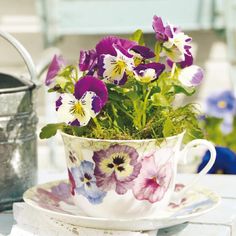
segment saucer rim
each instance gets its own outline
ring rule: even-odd
[[[118,221],[122,223],[122,222],[133,221],[153,221],[174,220],[182,220],[190,218],[193,218],[206,213],[214,209],[220,204],[221,200],[221,196],[217,193],[209,188],[201,185],[195,185],[191,191],[200,192],[196,190],[199,188],[202,190],[204,190],[209,191],[212,197],[208,196],[212,200],[214,196],[214,205],[199,212],[190,213],[190,214],[181,215],[173,217],[167,217],[169,216],[164,217],[154,218],[155,217],[133,218],[126,219],[124,218],[115,218],[95,217],[83,215],[75,215],[67,213],[58,212],[48,209],[45,208],[38,205],[35,205],[35,202],[27,197],[31,192],[35,193],[34,189],[42,187],[45,189],[49,189],[45,185],[57,185],[60,183],[69,183],[68,179],[63,179],[61,180],[57,180],[44,183],[36,185],[30,188],[24,192],[23,197],[24,202],[28,205],[42,212],[44,212],[49,213],[49,214],[58,216],[58,214],[64,217],[68,216],[75,219],[88,220],[99,221],[103,222],[105,221],[116,222]]]

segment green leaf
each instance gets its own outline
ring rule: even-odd
[[[142,30],[138,29],[139,30],[136,30],[130,38],[131,40],[137,42],[139,45],[144,46],[145,44]]]
[[[174,85],[174,90],[176,94],[182,93],[188,96],[192,96],[195,92],[195,89],[193,88],[188,88],[177,85]]]
[[[56,135],[58,129],[59,131],[59,129],[62,130],[64,128],[65,124],[66,123],[57,123],[55,124],[49,124],[45,126],[41,129],[40,135],[39,135],[41,139],[47,139],[51,137]]]
[[[170,104],[167,98],[165,98],[167,97],[159,93],[155,93],[157,94],[153,94],[151,98],[151,99],[153,103],[153,105],[158,106],[170,106]]]

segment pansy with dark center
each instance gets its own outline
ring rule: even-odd
[[[97,188],[96,181],[94,174],[94,165],[92,162],[86,161],[82,161],[79,167],[72,167],[71,169],[71,173],[75,182],[75,190],[77,194],[80,194],[87,198],[89,202],[93,204],[97,204],[101,203],[106,194],[106,193]]]
[[[95,171],[94,171],[97,182],[97,186],[106,191],[114,189],[118,194],[123,194],[127,192],[127,190],[131,188],[133,184],[132,181],[134,179],[138,176],[141,166],[141,165],[138,161],[138,154],[136,150],[132,147],[125,145],[121,145],[117,144],[111,146],[106,150],[102,150],[94,152],[93,159],[95,163]]]

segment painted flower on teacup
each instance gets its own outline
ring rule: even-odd
[[[95,174],[97,182],[97,186],[101,188],[106,191],[114,189],[118,194],[122,194],[126,193],[128,189],[132,188],[133,182],[132,182],[138,175],[140,171],[141,167],[141,163],[138,163],[138,159],[139,155],[135,148],[125,145],[120,145],[116,144],[111,146],[106,150],[101,150],[97,152],[94,152],[93,159],[96,164],[95,170]]]
[[[169,187],[171,180],[173,175],[171,165],[172,165],[170,159],[173,154],[172,149],[168,148],[164,148],[157,151],[149,156],[145,156],[142,160],[142,168],[139,175],[135,181],[135,184],[133,188],[133,193],[137,200],[148,200],[151,204],[161,200],[164,197],[165,193]]]
[[[127,193],[127,191],[131,191],[135,199],[147,201],[151,203],[154,203],[162,200],[170,185],[173,174],[173,170],[171,162],[171,157],[173,156],[173,152],[171,148],[166,148],[151,152],[143,157],[138,152],[135,148],[127,145],[113,144],[109,148],[93,152],[92,158],[93,162],[84,159],[79,165],[73,166],[68,170],[70,183],[71,183],[71,191],[72,195],[78,194],[87,198],[90,203],[95,204],[100,204],[108,191],[115,191],[117,194],[122,195]],[[69,156],[69,161],[73,163],[74,159]]]
[[[94,204],[98,204],[101,203],[103,198],[105,197],[106,193],[101,190],[97,187],[96,180],[94,174],[94,165],[92,162],[86,161],[82,161],[79,167],[72,167],[70,173],[71,171],[70,181],[71,179],[74,184],[74,190],[73,189],[71,190],[76,192],[77,194],[81,194],[82,195],[88,199],[90,203]]]

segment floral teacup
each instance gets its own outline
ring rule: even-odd
[[[166,139],[160,143],[153,139],[147,140],[105,140],[77,137],[62,133],[63,140],[65,145],[69,178],[71,186],[71,192],[75,202],[83,212],[89,216],[96,217],[115,218],[119,219],[124,218],[136,218],[153,217],[161,214],[164,209],[170,202],[173,197],[177,200],[198,181],[199,177],[206,174],[214,163],[216,154],[214,146],[208,141],[201,139],[190,141],[182,151],[181,146],[184,133]],[[210,150],[211,156],[210,160],[205,167],[193,181],[176,195],[174,195],[174,187],[176,182],[177,166],[178,160],[186,157],[188,149],[197,145],[205,145]]]

